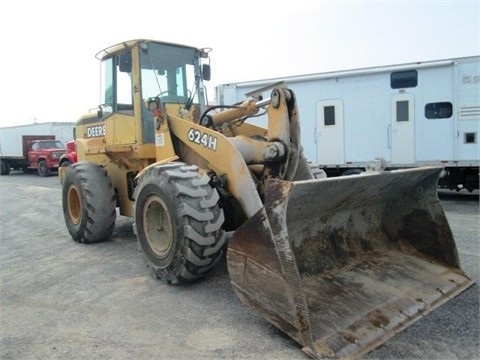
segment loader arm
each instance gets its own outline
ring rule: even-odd
[[[267,181],[272,178],[278,179],[289,180],[298,179],[297,169],[300,163],[302,169],[308,167],[306,160],[302,155],[302,151],[300,137],[300,128],[297,105],[294,94],[291,90],[284,88],[274,88],[271,93],[271,98],[255,103],[252,101],[246,101],[239,106],[232,109],[215,114],[211,118],[211,122],[216,126],[235,121],[240,118],[250,116],[257,113],[259,108],[267,105],[268,127],[266,133],[266,141],[270,142],[274,142],[278,144],[277,148],[282,148],[282,156],[274,159],[268,159],[263,169],[261,193],[265,194]],[[311,174],[306,175],[302,172],[302,179],[312,179]]]
[[[267,137],[265,141],[241,135],[229,137],[211,128],[200,125],[174,115],[167,115],[168,126],[172,134],[201,157],[207,164],[203,167],[214,171],[217,176],[222,176],[226,178],[229,193],[233,195],[241,205],[248,219],[263,207],[262,198],[267,186],[268,181],[273,178],[291,180],[295,175],[300,157],[299,144],[299,126],[296,115],[296,105],[291,92],[287,89],[278,88],[272,91],[272,98],[258,103],[247,101],[236,107],[212,116],[209,120],[214,126],[220,126],[246,116],[254,115],[260,107],[270,104],[268,108],[268,121]],[[263,171],[260,181],[260,185],[256,185],[248,165],[263,165]]]
[[[227,137],[214,130],[207,128],[184,119],[169,115],[168,119],[170,130],[180,141],[190,148],[202,158],[205,162],[204,168],[212,170],[219,176],[223,176],[227,178],[229,192],[239,201],[247,217],[253,216],[256,212],[262,208],[263,204],[258,194],[256,185],[252,178],[247,165],[241,153]]]

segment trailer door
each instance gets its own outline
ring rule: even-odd
[[[399,164],[414,164],[415,160],[414,120],[414,98],[412,94],[400,94],[395,96],[392,98],[391,109],[391,124],[390,135],[391,159],[392,165]]]
[[[316,128],[317,136],[316,140],[317,158],[318,165],[340,165],[344,164],[344,132],[343,109],[343,102],[339,99],[334,100],[326,100],[317,102],[316,107]]]

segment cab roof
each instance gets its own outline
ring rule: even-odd
[[[167,45],[171,45],[181,47],[188,48],[200,51],[198,48],[190,46],[179,44],[173,43],[154,40],[148,39],[133,39],[135,40],[130,40],[122,42],[104,49],[98,52],[95,56],[97,59],[102,60],[105,58],[117,53],[124,49],[130,48],[138,43],[143,42],[154,43]]]

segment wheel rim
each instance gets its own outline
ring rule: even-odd
[[[162,258],[168,255],[173,245],[173,227],[170,213],[164,201],[159,196],[153,195],[146,200],[143,210],[143,225],[146,239],[149,246],[155,255]]]
[[[81,204],[81,198],[79,194],[79,192],[76,186],[72,185],[71,185],[68,190],[67,198],[68,208],[68,212],[70,220],[77,226],[80,222],[82,217]]]

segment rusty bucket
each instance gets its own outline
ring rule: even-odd
[[[356,358],[368,352],[473,284],[461,269],[453,236],[437,195],[437,183],[441,168],[429,167],[413,169],[368,173],[363,175],[290,182],[271,179],[266,195],[264,207],[236,231],[228,248],[228,268],[234,290],[243,303],[255,309],[274,325],[299,343],[307,354],[315,358]]]

